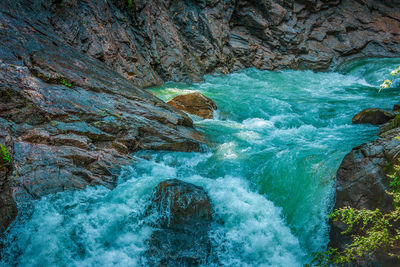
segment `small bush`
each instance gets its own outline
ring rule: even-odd
[[[62,79],[60,83],[63,85],[68,86],[66,87],[71,87],[72,86],[71,82],[66,81],[68,80]]]
[[[0,168],[4,168],[3,167],[5,163],[10,163],[11,161],[11,157],[9,152],[7,148],[7,147],[2,144],[0,144]]]

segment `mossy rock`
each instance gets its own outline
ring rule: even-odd
[[[400,127],[400,114],[397,114],[392,120],[385,124],[381,126],[381,132],[379,133],[383,133],[399,127]]]
[[[380,125],[385,123],[389,121],[395,117],[395,113],[376,108],[368,108],[363,110],[357,114],[352,118],[352,123],[355,124],[367,124]]]

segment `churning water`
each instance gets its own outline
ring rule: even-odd
[[[161,181],[170,178],[178,178],[204,187],[212,200],[216,221],[209,234],[220,266],[301,266],[309,261],[311,253],[325,248],[328,242],[328,228],[326,216],[330,211],[334,196],[334,176],[343,157],[355,146],[375,138],[377,127],[351,124],[351,117],[365,107],[379,107],[389,109],[398,101],[398,86],[378,94],[377,90],[380,83],[400,61],[393,59],[368,59],[347,64],[338,72],[316,73],[309,71],[287,71],[273,72],[251,69],[225,76],[206,76],[204,82],[190,85],[171,83],[151,91],[166,101],[179,94],[198,91],[213,99],[220,108],[214,120],[195,120],[195,127],[203,133],[209,144],[209,151],[205,153],[138,152],[136,163],[123,169],[118,186],[111,191],[103,187],[93,187],[83,191],[65,192],[47,196],[36,202],[31,213],[18,219],[12,227],[7,237],[2,265],[33,266],[146,266],[146,241],[153,230],[144,215],[151,191]]]

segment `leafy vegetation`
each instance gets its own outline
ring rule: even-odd
[[[313,255],[313,260],[310,266],[345,266],[345,265],[369,255],[379,250],[385,252],[390,256],[400,258],[400,255],[396,255],[390,252],[391,250],[399,247],[400,241],[400,229],[398,229],[398,223],[400,223],[400,191],[397,189],[392,192],[386,192],[393,197],[393,209],[385,214],[378,209],[372,210],[362,209],[360,210],[349,207],[345,207],[334,211],[329,217],[334,221],[340,220],[349,227],[341,234],[348,234],[354,231],[352,235],[353,241],[341,251],[337,249],[330,248],[322,252],[318,252]],[[395,188],[399,188],[400,165],[396,165],[396,173],[390,176],[392,179],[391,183]]]
[[[62,79],[60,83],[68,87],[71,87],[72,86],[71,82],[66,81],[68,80]]]
[[[0,144],[0,168],[2,168],[4,164],[4,163],[8,162],[9,164],[11,161],[11,157],[9,152],[6,146],[2,144]]]
[[[394,192],[400,192],[400,165],[396,164],[392,167],[394,168],[394,173],[387,176],[391,179],[390,184],[391,188],[393,188]],[[398,139],[400,139],[400,137],[395,137]]]
[[[381,132],[385,132],[396,128],[400,127],[400,114],[397,114],[391,121],[386,124],[381,126]]]

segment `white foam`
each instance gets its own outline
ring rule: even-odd
[[[234,142],[227,142],[229,143],[224,143],[218,146],[216,153],[216,154],[220,159],[224,159],[231,160],[238,158],[238,155],[236,151],[237,150],[236,145]]]
[[[188,175],[181,177],[180,173],[192,169],[194,158],[198,165],[207,160],[211,155],[195,154],[183,159],[176,152],[164,156],[161,161],[155,158],[148,160],[139,159],[135,168],[126,168],[118,186],[112,191],[100,186],[89,188],[83,191],[65,192],[46,197],[37,202],[32,216],[27,222],[13,228],[9,240],[19,252],[7,258],[8,263],[17,262],[22,266],[134,266],[146,264],[145,252],[148,238],[153,230],[147,222],[149,218],[144,216],[152,189],[162,180],[176,177],[204,187],[208,191],[214,207],[214,218],[225,223],[214,223],[210,235],[219,263],[228,266],[299,266],[303,255],[297,239],[292,235],[283,218],[280,210],[264,197],[251,190],[245,180],[229,176],[216,179],[211,179],[197,175]],[[167,164],[171,162],[175,154],[175,168]]]
[[[258,130],[263,129],[270,128],[274,126],[274,123],[270,121],[260,118],[251,118],[243,121],[243,128],[247,129]]]

